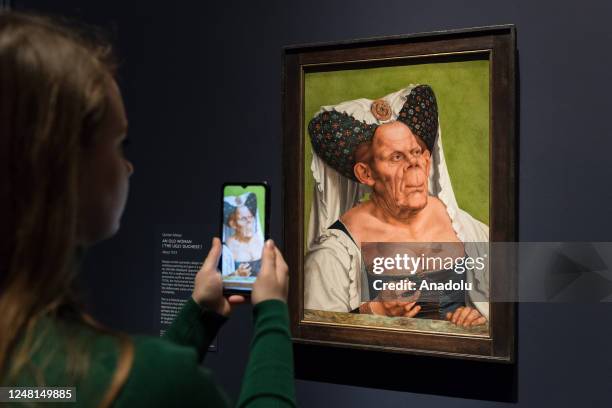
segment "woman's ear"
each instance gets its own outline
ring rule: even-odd
[[[426,175],[428,178],[430,173],[431,167],[431,154],[429,150],[427,149],[425,149],[423,153],[423,158],[425,162]]]
[[[354,167],[354,172],[355,176],[360,183],[367,185],[371,187],[374,185],[374,179],[372,176],[372,172],[369,165],[365,163],[361,162],[357,162]]]

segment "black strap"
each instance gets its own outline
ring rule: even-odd
[[[348,231],[348,230],[344,224],[339,220],[337,220],[327,229],[334,229],[339,230],[343,232],[357,245],[357,244],[353,238]]]
[[[344,233],[357,245],[357,244],[353,238],[348,231],[346,227],[340,220],[336,220],[332,225],[327,228],[330,229],[334,229],[342,231]],[[351,310],[350,313],[360,313],[358,308]]]

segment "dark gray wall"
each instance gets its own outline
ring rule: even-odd
[[[128,153],[135,163],[131,196],[118,237],[92,250],[85,267],[94,311],[103,322],[134,332],[152,332],[156,326],[150,316],[158,307],[154,257],[154,233],[156,224],[200,223],[210,236],[217,231],[218,187],[225,179],[268,179],[272,186],[272,235],[280,241],[282,205],[281,201],[280,50],[283,45],[359,38],[508,23],[517,25],[520,60],[520,239],[526,241],[609,241],[612,234],[612,169],[609,162],[612,139],[609,96],[612,92],[611,73],[612,3],[605,1],[459,1],[349,1],[187,2],[178,3],[57,0],[46,4],[39,0],[21,0],[17,6],[76,17],[112,30],[121,60],[120,78],[127,106],[133,145]],[[518,400],[516,404],[446,397],[412,392],[411,375],[405,368],[397,373],[406,377],[406,391],[393,391],[297,380],[297,390],[300,406],[455,407],[485,407],[513,405],[528,407],[610,406],[612,402],[612,354],[607,346],[612,332],[612,304],[595,305],[523,304],[519,309]],[[251,325],[249,307],[239,308],[220,335],[220,352],[209,357],[207,364],[216,371],[218,380],[230,393],[236,396],[247,355]],[[457,389],[474,381],[460,370],[456,375]],[[361,367],[364,376],[376,376],[377,367]],[[218,153],[232,150],[235,158],[230,164]],[[437,372],[417,372],[413,376],[427,376],[435,383]]]

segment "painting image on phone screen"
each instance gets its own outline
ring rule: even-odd
[[[261,258],[265,234],[265,186],[261,185],[240,186],[236,185],[225,185],[223,191],[223,215],[222,238],[223,243],[222,260],[222,273],[226,287],[243,288],[250,287],[255,280],[261,268]]]

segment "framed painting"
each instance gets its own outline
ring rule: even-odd
[[[324,44],[285,47],[283,54],[284,245],[290,272],[290,303],[292,335],[296,343],[505,362],[515,361],[516,308],[510,293],[516,280],[514,256],[494,249],[493,243],[517,240],[515,30],[513,26],[490,27]]]

